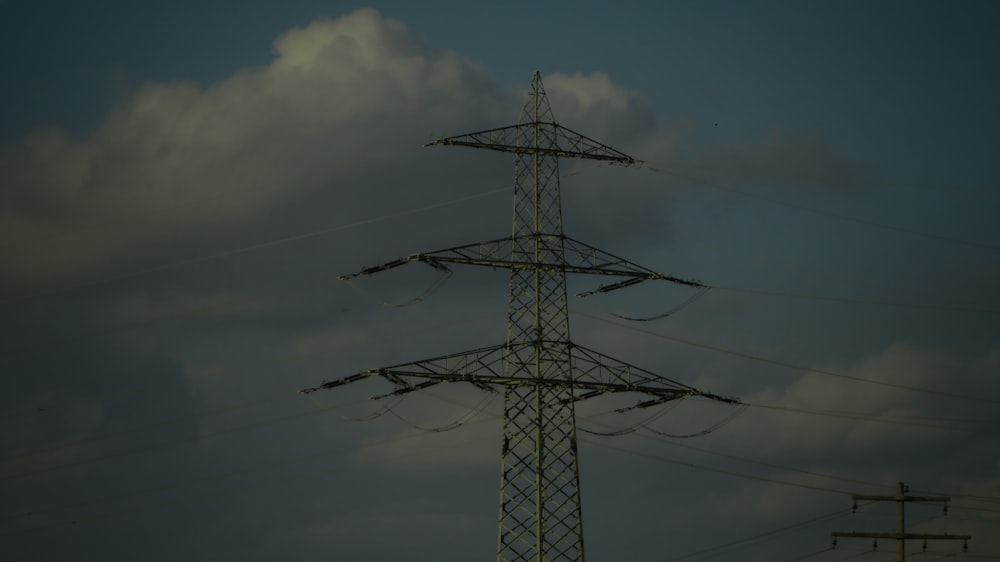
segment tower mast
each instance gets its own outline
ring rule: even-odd
[[[692,287],[706,287],[700,283],[655,272],[566,236],[563,232],[558,163],[560,158],[581,158],[628,165],[636,162],[634,158],[555,123],[540,76],[536,71],[518,124],[436,140],[428,146],[462,146],[513,153],[515,157],[513,228],[510,237],[408,256],[343,277],[347,280],[419,261],[445,271],[451,263],[510,269],[506,342],[489,347],[361,372],[301,392],[332,388],[373,376],[381,376],[396,385],[390,395],[400,395],[445,382],[467,381],[481,388],[504,386],[504,407],[497,561],[583,561],[584,549],[575,412],[575,403],[607,393],[632,392],[648,395],[641,407],[696,396],[732,403],[737,401],[707,393],[575,344],[570,337],[566,278],[568,273],[620,276],[622,281],[598,287],[594,292],[607,292],[649,280],[664,280]]]

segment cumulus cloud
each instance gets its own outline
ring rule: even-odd
[[[517,119],[524,91],[504,91],[474,61],[429,46],[398,22],[363,10],[288,31],[275,40],[273,59],[210,84],[147,82],[125,96],[93,132],[77,139],[55,128],[39,129],[0,154],[0,285],[7,292],[33,291],[36,283],[60,285],[191,258],[391,212],[387,204],[408,208],[510,184],[510,156],[468,150],[443,164],[438,151],[420,152],[420,144],[433,138],[510,124]],[[25,331],[15,318],[68,334],[90,314],[123,329],[107,342],[113,356],[137,340],[159,342],[152,360],[126,363],[63,354],[62,342],[33,347],[61,360],[48,366],[27,359],[6,407],[18,416],[57,402],[65,411],[0,432],[0,458],[23,456],[41,439],[54,444],[125,430],[136,449],[146,442],[141,425],[190,415],[205,406],[240,413],[238,418],[192,417],[172,439],[205,436],[214,426],[238,428],[243,423],[269,428],[225,449],[221,439],[199,449],[206,459],[216,445],[235,466],[261,465],[324,444],[354,440],[362,446],[336,469],[351,473],[351,485],[296,492],[286,508],[306,521],[335,508],[339,516],[289,537],[308,550],[355,539],[348,559],[370,554],[371,533],[355,533],[366,524],[393,532],[410,527],[418,534],[469,520],[464,505],[431,517],[407,500],[347,504],[339,498],[382,490],[446,490],[445,500],[470,503],[451,476],[471,471],[489,477],[467,487],[483,493],[488,519],[461,527],[494,533],[499,431],[499,399],[470,427],[422,440],[389,414],[372,423],[331,427],[330,420],[244,409],[239,404],[298,399],[295,389],[361,370],[502,341],[505,273],[482,271],[501,280],[488,288],[471,273],[451,283],[448,298],[427,300],[420,309],[386,309],[341,285],[325,286],[295,302],[267,300],[273,294],[287,295],[321,277],[336,283],[320,263],[341,274],[406,253],[474,242],[482,215],[465,212],[432,222],[411,217],[378,224],[370,236],[348,234],[330,245],[286,244],[267,259],[248,253],[242,262],[149,278],[80,300],[33,301],[8,316],[15,338]],[[728,369],[725,380],[751,392],[744,400],[806,409],[850,411],[941,426],[945,429],[751,409],[736,421],[695,444],[777,463],[891,483],[902,476],[924,488],[996,495],[998,467],[988,435],[968,434],[944,417],[971,417],[973,412],[936,411],[943,399],[833,379],[818,372],[759,379]],[[545,74],[544,80],[558,122],[664,169],[685,171],[701,165],[725,178],[827,188],[861,185],[870,176],[822,138],[785,129],[720,148],[701,145],[697,123],[657,123],[650,100],[604,73]],[[568,233],[650,267],[683,276],[701,276],[662,257],[673,176],[564,162]],[[1000,353],[974,358],[898,344],[866,359],[829,368],[857,377],[995,395]],[[726,389],[713,364],[600,327],[581,326],[581,343],[666,374],[707,390]],[[811,497],[779,485],[748,484],[713,473],[716,497],[691,499],[706,509],[762,519],[795,512],[808,519],[817,513]],[[382,406],[366,398],[392,389],[376,378],[293,403],[320,411],[333,402],[344,417],[363,417]],[[664,432],[694,433],[723,419],[732,409],[690,401],[655,421]],[[463,418],[471,409],[414,394],[396,412],[414,424],[435,428]],[[390,292],[380,288],[361,279],[372,301],[406,302],[428,284],[388,277]],[[589,474],[605,474],[611,509],[621,507],[622,459],[595,459]],[[661,463],[642,476],[626,478],[649,505],[637,514],[663,514],[664,504],[648,483],[662,481]],[[738,331],[727,319],[750,314],[710,299],[699,305],[720,307],[706,320],[723,339]],[[581,405],[581,425],[598,430],[613,402]],[[91,458],[106,449],[60,448],[46,463]],[[169,382],[167,391],[109,399],[147,380]],[[502,199],[497,223],[486,225],[487,238],[509,232],[509,201]],[[639,289],[628,297],[644,304],[675,302],[658,287],[653,301]],[[274,503],[260,502],[268,512],[253,529],[275,530]],[[940,474],[958,463],[975,468],[964,481]],[[246,511],[242,488],[220,521]],[[154,334],[132,338],[131,328],[159,320]],[[454,397],[475,405],[480,391],[463,386]],[[651,446],[627,436],[617,442],[633,449]],[[849,486],[831,479],[811,478],[815,486]],[[684,483],[685,494],[703,494],[705,488]],[[480,166],[488,160],[499,164],[485,177]],[[721,230],[711,216],[699,228]],[[488,290],[497,306],[484,314]],[[160,482],[164,473],[150,470],[149,482]],[[93,344],[90,334],[66,342]],[[63,493],[37,486],[34,495]],[[619,516],[622,526],[646,530]],[[440,242],[424,245],[430,230]],[[752,329],[768,333],[767,320]]]
[[[808,491],[814,488],[852,493],[889,493],[897,481],[905,481],[916,489],[958,494],[974,488],[981,496],[995,485],[998,462],[991,422],[973,423],[990,419],[992,406],[863,383],[851,383],[814,372],[806,373],[786,385],[772,387],[741,398],[750,403],[798,409],[800,413],[751,408],[743,416],[697,445],[769,465],[749,464],[727,457],[734,470],[778,482],[733,481],[708,503],[732,517],[751,512],[755,518],[781,519],[797,513],[804,517],[816,511],[816,494]],[[981,357],[965,357],[941,350],[897,344],[854,364],[831,369],[849,376],[923,388],[958,389],[970,396],[995,396],[1000,366],[997,349]],[[710,465],[727,461],[712,456],[703,457]],[[865,483],[882,484],[881,488],[869,488]],[[779,469],[782,465],[808,473]]]
[[[405,149],[417,148],[433,126],[447,128],[477,114],[480,121],[496,99],[503,96],[476,65],[455,54],[429,48],[409,33],[402,23],[382,18],[372,10],[361,10],[335,20],[318,20],[303,28],[290,30],[275,41],[275,59],[264,67],[245,70],[204,88],[190,82],[144,83],[86,139],[74,139],[53,128],[34,132],[0,158],[0,178],[3,184],[1,230],[6,242],[0,273],[12,279],[50,278],[89,266],[148,251],[155,237],[165,232],[158,224],[188,233],[243,227],[278,217],[268,216],[290,201],[321,189],[335,192],[342,211],[363,198],[345,187],[353,172],[405,157]]]
[[[772,387],[746,397],[745,401],[819,412],[838,412],[858,415],[840,418],[818,415],[775,414],[768,423],[775,438],[754,446],[774,453],[792,451],[827,450],[831,447],[858,452],[891,445],[897,446],[919,442],[925,444],[954,442],[948,430],[962,432],[964,426],[947,421],[948,399],[938,395],[909,391],[902,388],[847,381],[817,372],[807,372],[786,387]],[[905,344],[893,344],[876,356],[867,358],[853,366],[831,369],[850,378],[878,381],[905,387],[933,389],[973,396],[995,391],[995,378],[1000,371],[995,352],[980,358],[969,359],[941,350],[927,349]],[[963,412],[971,416],[977,405],[972,402]],[[759,433],[762,419],[755,419],[753,431]],[[796,415],[797,423],[786,423],[789,415]],[[884,423],[861,418],[881,419]]]
[[[648,98],[640,92],[630,90],[614,82],[607,74],[600,72],[586,74],[577,72],[573,74],[556,73],[544,76],[543,81],[557,121],[586,135],[605,143],[616,144],[623,142],[633,142],[637,136],[650,132],[655,127],[655,112]],[[588,130],[581,130],[573,123],[586,124]]]
[[[361,10],[333,20],[322,19],[282,35],[274,41],[274,59],[265,66],[243,70],[205,87],[190,82],[146,83],[127,96],[89,137],[78,139],[52,128],[37,130],[0,157],[0,179],[7,188],[2,192],[0,278],[8,294],[27,294],[177,261],[224,248],[304,230],[309,226],[327,227],[378,214],[391,193],[398,205],[427,203],[448,188],[470,193],[461,173],[450,176],[449,187],[438,181],[419,182],[406,167],[427,158],[418,146],[436,135],[454,134],[513,122],[521,102],[517,93],[503,91],[474,63],[454,53],[430,48],[399,22],[383,18],[372,10]],[[559,120],[609,143],[616,137],[633,138],[653,125],[651,106],[642,95],[615,84],[606,74],[547,75],[545,81]],[[623,206],[620,213],[606,213],[607,196],[584,188],[575,224],[591,227],[629,215],[629,198],[616,198]],[[133,296],[167,315],[191,307],[173,296],[192,291],[171,288],[171,294]],[[461,214],[454,220],[445,245],[467,242],[462,224],[482,221]],[[492,155],[505,175],[486,185],[510,183],[504,155]],[[205,298],[224,299],[229,288],[215,286]],[[509,226],[498,222],[486,236],[500,236]],[[433,249],[400,247],[397,252]],[[138,302],[118,305],[135,311]]]
[[[4,241],[0,272],[11,292],[20,286],[99,276],[202,252],[207,242],[260,240],[258,232],[319,219],[323,208],[326,225],[370,215],[390,192],[402,202],[426,202],[442,189],[441,181],[415,185],[413,174],[405,169],[417,161],[420,144],[432,138],[514,122],[521,98],[496,86],[477,64],[455,53],[431,48],[399,22],[361,9],[336,19],[322,19],[280,35],[274,42],[274,59],[261,67],[245,69],[207,86],[182,81],[145,83],[123,99],[87,138],[73,138],[54,128],[38,130],[0,155],[0,236]],[[606,73],[546,74],[544,81],[559,122],[655,163],[669,160],[684,135],[684,125],[657,125],[652,105],[644,95],[614,82]],[[639,209],[662,224],[663,191],[657,178],[632,174],[581,180],[580,190],[588,202],[578,206],[576,223],[622,230],[616,217],[631,216]],[[819,169],[809,163],[830,155],[823,145],[787,135],[776,135],[734,152],[734,166],[771,168],[791,158],[806,174],[829,176],[829,166]],[[408,185],[375,193],[371,185]],[[617,185],[613,198],[606,182]]]

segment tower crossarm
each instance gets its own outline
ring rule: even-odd
[[[299,391],[306,394],[323,389],[330,389],[374,376],[382,377],[397,386],[392,392],[372,398],[380,398],[418,391],[443,382],[467,382],[485,390],[495,386],[526,385],[567,388],[575,391],[573,400],[578,401],[609,393],[634,392],[654,397],[644,405],[658,404],[672,400],[699,396],[719,401],[738,404],[736,400],[705,392],[581,346],[564,342],[529,342],[521,344],[504,344],[397,365],[372,369]],[[541,378],[528,375],[521,370],[514,370],[511,375],[504,363],[519,356],[519,351],[540,346],[562,348],[568,352],[574,375],[568,378]]]
[[[738,400],[703,391],[634,365],[627,363],[591,349],[570,343],[570,357],[576,383],[594,383],[592,390],[600,390],[603,384],[615,384],[629,387],[628,390],[662,398],[670,396],[678,398],[693,397],[701,397],[733,404],[741,404]],[[577,398],[588,398],[591,396],[583,396]],[[659,400],[655,403],[660,403],[665,400]]]
[[[625,281],[601,286],[592,291],[577,294],[582,297],[627,287],[648,280],[663,280],[692,287],[705,288],[709,287],[698,281],[679,278],[651,270],[620,257],[564,235],[529,234],[529,235],[508,237],[407,256],[377,266],[365,268],[356,273],[340,276],[341,280],[349,280],[362,275],[369,275],[415,262],[423,262],[437,269],[450,271],[445,264],[457,264],[474,265],[508,269],[559,271],[569,273],[628,277]],[[522,246],[529,241],[556,251],[546,251],[538,252],[550,261],[541,262],[515,259],[514,248]]]
[[[502,344],[469,351],[439,356],[409,363],[380,368],[376,368],[331,381],[324,382],[319,386],[300,390],[300,392],[306,394],[325,389],[330,389],[378,375],[386,378],[398,386],[411,386],[413,390],[420,390],[402,379],[395,380],[394,377],[421,377],[441,381],[440,375],[448,374],[455,376],[460,373],[480,373],[485,382],[492,376],[502,376],[504,372],[504,361],[508,345]]]
[[[541,121],[530,121],[512,125],[434,140],[424,146],[461,146],[522,154],[533,154],[541,156],[576,158],[607,161],[627,165],[639,163],[636,159],[586,136],[553,122]],[[542,138],[535,141],[536,131]],[[529,144],[525,139],[533,139]]]

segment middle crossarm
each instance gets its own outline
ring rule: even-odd
[[[590,274],[629,277],[627,281],[606,285],[578,296],[587,296],[596,292],[607,292],[649,280],[664,280],[693,287],[708,288],[705,284],[698,281],[683,279],[657,272],[633,263],[625,259],[563,235],[532,234],[518,237],[508,237],[424,253],[414,254],[377,266],[364,268],[360,272],[341,276],[344,281],[363,275],[369,275],[414,262],[422,262],[438,269],[447,270],[446,263],[486,266],[493,268],[547,270],[581,274]],[[563,256],[557,261],[539,262],[514,259],[514,243],[523,243],[526,238],[537,239],[537,244],[559,250],[552,252],[539,252],[539,254],[549,256]]]

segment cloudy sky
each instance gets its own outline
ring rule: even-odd
[[[746,410],[693,399],[661,410],[616,414],[636,396],[589,400],[578,410],[586,548],[590,560],[892,561],[895,544],[848,538],[830,551],[831,531],[893,531],[896,505],[865,501],[851,514],[852,494],[891,495],[901,480],[915,493],[952,497],[947,516],[938,504],[907,503],[908,532],[972,534],[968,556],[954,540],[907,544],[912,560],[1000,559],[1000,180],[994,161],[1000,128],[997,17],[993,3],[869,2],[505,2],[150,2],[100,1],[88,3],[45,1],[7,5],[0,23],[0,73],[0,336],[0,546],[9,560],[488,560],[495,556],[502,402],[472,387],[440,387],[396,403],[366,400],[392,387],[376,380],[302,397],[296,390],[361,370],[499,343],[505,334],[506,277],[503,272],[459,268],[443,285],[438,273],[415,265],[345,284],[335,277],[404,255],[504,236],[510,232],[511,155],[421,145],[435,138],[514,123],[533,72],[540,70],[558,122],[645,161],[635,169],[564,161],[561,168],[566,234],[658,271],[713,286],[697,300],[688,288],[649,283],[608,295],[571,300],[573,341],[710,392],[741,398]],[[570,290],[590,290],[602,280],[574,277]],[[623,319],[655,316],[689,302],[670,316],[645,323]]]

